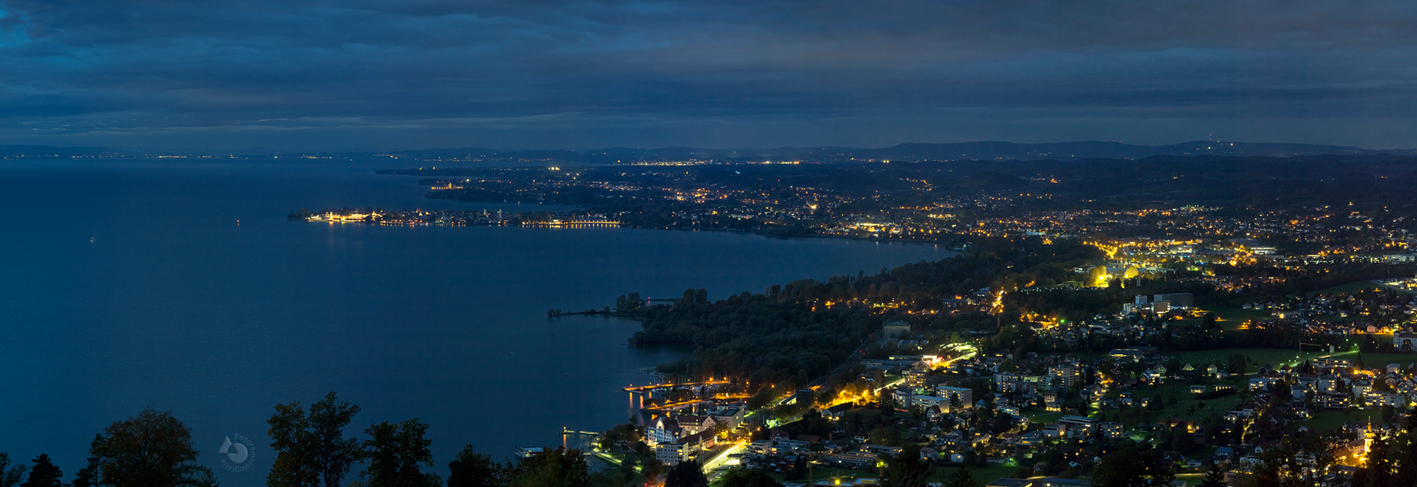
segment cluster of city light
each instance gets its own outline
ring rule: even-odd
[[[331,212],[327,212],[321,215],[315,215],[310,217],[310,221],[325,221],[331,223],[340,223],[363,222],[367,219],[379,219],[382,215],[377,212],[372,212],[367,214],[355,212],[347,214],[342,214]]]

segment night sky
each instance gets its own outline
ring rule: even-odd
[[[519,148],[856,146],[877,147],[907,142],[1114,140],[1142,145],[1207,139],[1326,143],[1379,148],[1417,148],[1417,1],[1206,0],[1014,1],[1007,0],[618,2],[371,0],[0,0],[0,144],[98,145],[174,149],[269,147],[278,149],[335,150],[459,147]]]

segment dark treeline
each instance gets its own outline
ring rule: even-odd
[[[90,445],[87,465],[78,469],[71,483],[63,483],[63,470],[52,463],[47,454],[41,454],[32,460],[33,466],[14,465],[6,452],[0,452],[0,487],[88,487],[103,486],[126,487],[216,487],[218,483],[211,469],[196,462],[199,454],[191,438],[191,430],[168,412],[160,412],[149,407],[129,419],[115,422],[96,435]]]
[[[546,449],[527,458],[498,463],[486,454],[477,454],[469,444],[448,464],[449,476],[445,482],[439,475],[423,471],[434,464],[429,441],[424,437],[428,426],[417,419],[374,423],[364,431],[369,438],[361,442],[343,433],[361,408],[339,399],[332,391],[324,398],[310,405],[308,411],[298,402],[275,406],[276,412],[268,422],[270,426],[271,447],[277,454],[275,463],[267,477],[267,487],[337,487],[352,466],[361,463],[365,465],[359,479],[366,487],[525,487],[542,486],[555,487],[612,486],[625,485],[609,474],[592,474],[582,452],[572,449]]]
[[[1254,276],[1277,277],[1278,281],[1244,286],[1232,292],[1221,291],[1208,284],[1195,280],[1205,275],[1205,271],[1180,269],[1174,269],[1166,277],[1139,279],[1113,279],[1107,288],[1073,288],[1021,293],[1010,296],[1007,304],[1042,315],[1053,316],[1076,322],[1084,321],[1098,314],[1114,313],[1118,304],[1132,301],[1133,296],[1166,293],[1192,293],[1196,303],[1213,304],[1245,299],[1262,298],[1278,299],[1288,295],[1308,293],[1349,283],[1410,275],[1417,271],[1417,266],[1406,264],[1399,265],[1355,262],[1341,262],[1301,269],[1287,269],[1276,267],[1209,265],[1207,270],[1215,274],[1242,278]],[[1045,281],[1036,284],[1046,286],[1054,283]]]
[[[398,422],[381,421],[364,428],[365,440],[345,434],[361,409],[331,393],[306,407],[297,402],[275,406],[275,413],[268,421],[275,461],[265,480],[268,487],[341,487],[354,467],[362,465],[356,484],[366,487],[621,487],[633,481],[634,471],[612,470],[592,473],[581,451],[549,448],[530,457],[499,463],[467,446],[448,464],[448,479],[424,470],[435,465],[425,434],[429,426],[415,418]],[[88,462],[65,484],[63,470],[41,453],[28,466],[0,451],[0,487],[215,487],[219,485],[213,470],[198,463],[199,452],[192,440],[191,429],[168,412],[146,408],[134,417],[114,423],[95,436],[90,446]],[[677,475],[693,480],[686,467]],[[700,485],[690,482],[678,486]]]
[[[884,321],[897,320],[908,322],[922,330],[946,330],[973,319],[992,326],[994,319],[970,313],[952,315],[945,311],[945,299],[969,295],[980,289],[1045,279],[1059,281],[1070,279],[1073,267],[1101,257],[1096,248],[1073,242],[1044,243],[1041,239],[980,239],[970,253],[937,261],[908,264],[873,275],[839,276],[822,281],[803,279],[781,286],[775,285],[759,294],[744,292],[715,302],[696,298],[700,293],[694,290],[672,305],[639,306],[638,299],[620,298],[620,309],[642,320],[644,329],[629,339],[634,344],[669,344],[692,347],[695,351],[691,358],[662,366],[660,371],[699,377],[729,377],[747,380],[752,389],[786,380],[799,386],[832,370],[877,332]]]
[[[766,386],[799,387],[826,375],[845,362],[888,321],[904,321],[926,335],[967,331],[999,332],[980,341],[985,352],[1103,351],[1124,346],[1153,345],[1168,350],[1198,350],[1231,347],[1252,348],[1296,348],[1300,342],[1349,346],[1339,339],[1283,330],[1255,330],[1225,331],[1211,318],[1199,324],[1171,324],[1164,333],[1141,337],[1090,335],[1080,341],[1040,340],[1029,328],[1024,317],[1060,319],[1078,324],[1116,312],[1116,306],[1139,294],[1190,292],[1198,304],[1213,304],[1251,298],[1311,292],[1339,284],[1382,277],[1392,272],[1407,272],[1409,268],[1356,263],[1336,264],[1312,271],[1291,271],[1283,284],[1221,292],[1198,280],[1201,271],[1176,270],[1164,279],[1155,277],[1112,281],[1110,288],[1080,288],[1075,284],[1084,277],[1075,270],[1095,265],[1103,258],[1096,248],[1069,239],[1047,243],[1038,238],[976,239],[974,249],[965,254],[933,262],[913,263],[869,275],[837,276],[821,281],[805,279],[771,287],[760,293],[743,292],[717,301],[708,300],[706,290],[690,290],[671,304],[645,305],[635,292],[617,299],[616,311],[643,321],[643,329],[629,339],[636,345],[665,344],[693,348],[693,356],[660,366],[660,372],[689,378],[724,377],[745,382],[750,391]],[[1001,306],[954,309],[945,300],[974,295],[978,302],[980,290],[1006,293]]]
[[[1026,324],[1005,324],[994,336],[980,340],[980,348],[987,353],[1013,354],[1017,357],[1031,352],[1044,353],[1097,353],[1119,348],[1139,346],[1154,346],[1164,351],[1185,351],[1236,348],[1297,349],[1299,345],[1323,347],[1331,345],[1338,349],[1347,349],[1353,345],[1348,338],[1340,336],[1309,334],[1297,329],[1256,329],[1225,331],[1211,321],[1196,325],[1168,324],[1167,328],[1155,334],[1142,337],[1090,334],[1075,342],[1041,338]]]
[[[1269,276],[1281,278],[1279,282],[1260,284],[1245,287],[1238,294],[1244,296],[1278,296],[1310,292],[1354,282],[1388,278],[1410,276],[1417,271],[1417,265],[1407,264],[1365,263],[1357,262],[1339,262],[1335,263],[1309,266],[1303,269],[1287,269],[1276,267],[1213,265],[1214,274],[1240,277],[1261,276]]]
[[[1132,302],[1135,295],[1151,296],[1162,293],[1191,293],[1196,301],[1201,303],[1232,299],[1233,295],[1215,291],[1211,285],[1195,282],[1177,282],[1166,279],[1127,280],[1127,285],[1123,287],[1122,279],[1113,279],[1107,288],[1070,287],[1012,294],[1008,298],[1006,314],[1026,310],[1039,315],[1080,323],[1091,319],[1098,314],[1108,315],[1116,312],[1120,303]]]

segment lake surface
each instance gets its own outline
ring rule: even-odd
[[[619,319],[544,316],[546,308],[600,308],[626,292],[674,298],[687,288],[708,288],[711,299],[805,277],[818,278],[949,256],[936,247],[822,239],[780,240],[737,234],[617,229],[575,230],[553,229],[344,226],[284,221],[290,209],[335,207],[545,209],[534,205],[484,205],[425,200],[415,178],[373,175],[374,166],[307,162],[231,163],[144,161],[0,162],[0,256],[0,450],[23,462],[47,452],[70,478],[82,465],[94,433],[149,406],[170,411],[191,428],[202,457],[225,486],[262,486],[273,457],[265,433],[273,405],[297,400],[308,405],[331,390],[363,408],[348,432],[355,434],[374,422],[419,418],[428,423],[437,471],[446,475],[446,464],[465,442],[495,456],[509,455],[515,446],[559,445],[561,426],[594,431],[628,419],[628,396],[618,387],[651,380],[641,369],[678,357],[678,351],[634,349],[624,345],[639,324]],[[239,435],[256,443],[246,472],[222,468],[221,442]]]

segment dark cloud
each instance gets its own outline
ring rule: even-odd
[[[1142,143],[1166,143],[1206,137],[1412,148],[1412,109],[1417,97],[1417,4],[1397,1],[923,1],[545,1],[501,2],[358,0],[338,1],[0,0],[0,143],[96,144],[169,147],[266,145],[299,148],[482,146],[504,147],[886,145],[907,141],[1116,139]]]

